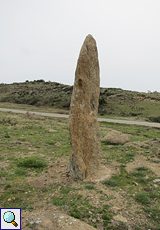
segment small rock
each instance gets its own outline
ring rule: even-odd
[[[130,137],[128,135],[118,131],[114,130],[110,131],[102,140],[103,142],[107,142],[111,144],[124,144],[128,142],[130,142]]]
[[[96,223],[96,219],[92,219],[92,222],[95,223]]]
[[[115,206],[111,208],[111,212],[112,210],[115,214],[116,213],[122,209],[120,208]]]
[[[60,146],[61,144],[62,143],[58,142],[53,145],[55,146]]]
[[[33,224],[35,223],[32,221],[28,223]]]
[[[154,187],[157,188],[158,188],[158,185],[154,184]]]
[[[16,141],[16,144],[22,144],[22,142],[20,141]]]
[[[37,223],[37,224],[42,222],[40,221],[42,220],[38,220],[34,222]]]
[[[118,216],[114,216],[113,219],[117,221],[119,221],[125,223],[127,222],[127,219],[121,215],[116,215]]]
[[[50,129],[49,131],[50,133],[55,132],[56,132],[56,130]]]
[[[149,176],[147,174],[144,178],[148,180],[149,178]]]
[[[15,197],[12,197],[12,200],[15,200]]]
[[[138,183],[133,181],[132,183],[136,185],[137,187],[138,185]]]
[[[160,183],[160,179],[156,179],[152,182],[155,183]]]
[[[11,198],[9,198],[8,201],[11,201]]]
[[[153,191],[153,189],[151,188],[144,188],[145,191]]]

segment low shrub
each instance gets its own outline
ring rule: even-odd
[[[18,162],[18,166],[22,167],[31,168],[42,168],[46,166],[46,164],[43,158],[32,156],[31,157],[27,157]]]
[[[137,193],[135,196],[135,200],[140,203],[144,205],[148,205],[152,202],[150,202],[149,198],[146,193],[142,192],[144,193]]]

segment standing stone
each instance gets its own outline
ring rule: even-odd
[[[92,35],[88,35],[85,40],[81,49],[77,64],[75,75],[75,79],[71,101],[70,107],[69,124],[69,130],[71,146],[70,172],[73,175],[82,180],[91,175],[97,171],[99,167],[100,141],[100,133],[99,124],[97,118],[99,100],[100,86],[99,67],[98,54],[97,49],[96,42]]]

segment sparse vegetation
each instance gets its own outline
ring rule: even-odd
[[[25,214],[41,209],[44,210],[47,206],[51,210],[55,207],[69,214],[74,217],[84,221],[98,229],[100,228],[105,230],[112,229],[128,229],[128,226],[133,229],[158,229],[159,225],[160,213],[159,207],[160,199],[160,189],[159,184],[155,184],[153,181],[158,178],[160,142],[160,129],[158,128],[100,122],[101,137],[103,137],[112,129],[128,134],[132,142],[121,145],[114,145],[101,143],[101,163],[105,165],[111,170],[112,174],[111,178],[101,183],[95,183],[79,181],[67,174],[70,156],[70,143],[68,129],[68,120],[64,118],[58,118],[44,117],[33,114],[17,114],[4,112],[0,112],[0,185],[0,206],[4,208],[12,208],[21,207]],[[125,217],[128,221],[125,223],[113,220],[116,215]],[[26,221],[22,219],[22,226]]]

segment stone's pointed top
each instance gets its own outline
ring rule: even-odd
[[[85,39],[81,48],[77,64],[75,80],[77,82],[79,77],[82,80],[86,79],[85,81],[85,83],[90,76],[92,79],[92,83],[98,86],[99,86],[100,83],[98,82],[100,81],[99,76],[99,69],[98,52],[96,42],[96,40],[89,34]],[[87,92],[90,91],[90,84]],[[95,81],[93,80],[94,78],[95,80]]]
[[[92,42],[95,44],[96,44],[96,41],[90,33],[89,35],[87,35],[84,41],[84,43],[89,42],[89,43]]]
[[[85,37],[88,39],[94,39],[92,35],[90,34]]]

